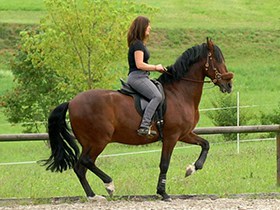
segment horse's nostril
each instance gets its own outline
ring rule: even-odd
[[[232,88],[232,84],[230,83],[228,83],[228,87],[231,88]]]

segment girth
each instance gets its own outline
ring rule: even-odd
[[[122,86],[122,88],[117,92],[119,92],[126,95],[131,96],[134,98],[135,107],[140,116],[143,116],[144,112],[149,100],[144,96],[140,93],[134,90],[131,86],[121,79],[120,79]],[[163,138],[163,127],[164,123],[163,119],[166,109],[166,103],[165,94],[161,83],[156,80],[151,80],[156,86],[158,88],[162,95],[163,100],[162,101],[159,105],[152,119],[152,121],[156,123],[157,128],[159,132],[159,136],[162,140]]]

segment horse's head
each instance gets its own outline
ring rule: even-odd
[[[224,58],[220,49],[216,46],[214,44],[211,40],[211,39],[207,38],[207,44],[208,52],[205,65],[205,72],[206,76],[210,78],[215,85],[219,86],[221,92],[226,93],[230,93],[232,90],[232,81],[234,74],[230,72],[228,72],[225,63]]]

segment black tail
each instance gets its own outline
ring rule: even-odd
[[[73,136],[69,133],[69,129],[65,121],[66,111],[67,113],[69,103],[67,102],[58,106],[53,110],[48,119],[48,129],[49,139],[51,150],[51,155],[47,161],[46,159],[44,165],[48,165],[47,166],[46,170],[50,170],[53,172],[63,172],[63,171],[74,167],[74,166],[77,161],[79,154],[79,149],[77,145]]]

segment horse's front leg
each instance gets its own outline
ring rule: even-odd
[[[166,175],[168,170],[171,157],[176,141],[170,141],[164,140],[163,143],[161,158],[159,168],[160,166],[160,173],[158,181],[157,190],[157,194],[161,195],[163,200],[166,201],[171,201],[171,200],[170,196],[166,193]]]
[[[186,138],[182,139],[179,140],[182,141],[186,143],[200,145],[202,150],[199,156],[199,157],[194,164],[189,165],[186,169],[186,173],[185,175],[186,177],[192,174],[198,170],[202,169],[207,157],[208,152],[210,148],[209,143],[208,141],[200,137],[193,133],[190,133]]]

